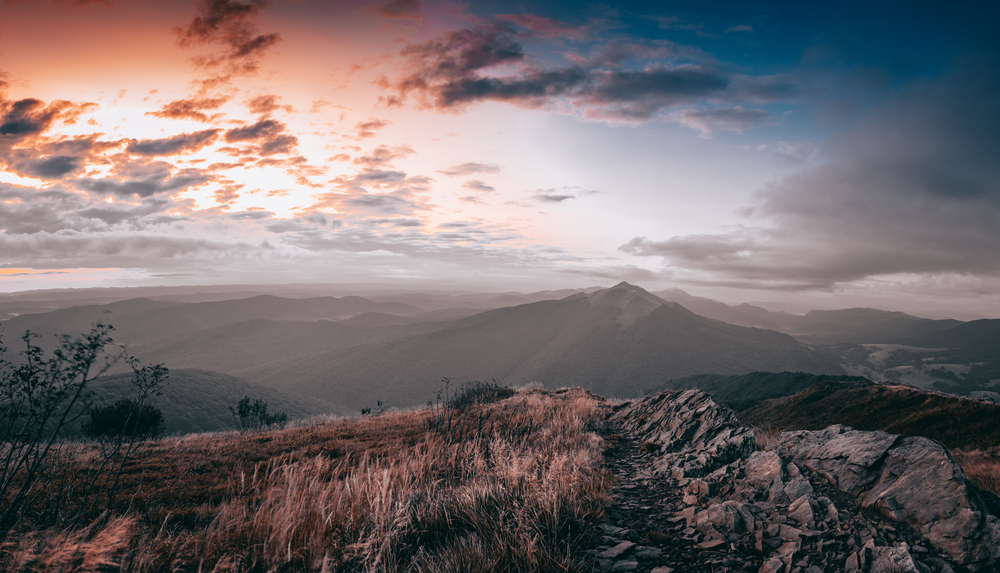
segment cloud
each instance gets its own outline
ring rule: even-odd
[[[358,157],[353,160],[354,164],[370,168],[375,168],[388,166],[396,159],[405,157],[416,152],[411,147],[407,146],[389,147],[381,145],[368,153]],[[349,159],[345,154],[344,160]]]
[[[251,125],[232,129],[225,132],[224,138],[227,143],[251,142],[257,144],[252,151],[264,156],[292,153],[299,140],[291,135],[285,134],[286,125],[272,119],[262,119]]]
[[[499,21],[512,23],[548,38],[552,38],[563,37],[578,40],[584,39],[586,34],[584,29],[564,22],[543,17],[532,14],[500,14],[495,17]]]
[[[168,119],[192,119],[197,121],[206,122],[213,121],[223,115],[221,114],[213,114],[210,116],[203,112],[217,109],[227,102],[229,98],[221,97],[216,98],[208,98],[175,100],[163,106],[160,110],[146,113],[148,115]]]
[[[355,125],[355,129],[357,130],[356,139],[364,139],[373,137],[376,135],[376,131],[391,124],[391,122],[377,119],[371,119],[366,122],[361,122]]]
[[[420,7],[420,0],[379,0],[376,2],[367,6],[365,12],[384,18],[410,20],[419,24],[423,24],[423,17],[416,13]]]
[[[496,188],[486,184],[484,182],[477,180],[471,180],[461,184],[464,188],[479,192],[488,193],[496,193]]]
[[[382,78],[377,82],[383,89],[394,90],[396,94],[380,98],[385,106],[400,106],[413,95],[421,107],[457,112],[474,103],[484,101],[500,101],[523,107],[577,113],[592,120],[639,122],[656,118],[663,112],[709,101],[737,107],[740,102],[760,103],[792,100],[799,86],[789,75],[753,77],[729,73],[712,63],[675,63],[663,61],[667,56],[680,53],[674,44],[666,43],[625,45],[613,43],[590,59],[579,57],[575,66],[546,67],[529,59],[511,28],[500,24],[484,24],[474,28],[445,32],[423,43],[410,44],[401,51],[406,71],[394,79]],[[498,70],[507,68],[515,64],[517,69],[502,76]],[[622,67],[627,60],[634,62],[631,68]]]
[[[732,33],[748,32],[752,32],[753,27],[749,25],[736,25],[732,26],[723,32],[727,34]]]
[[[256,25],[256,19],[261,9],[271,4],[270,0],[252,0],[246,4],[229,0],[202,0],[198,14],[186,28],[175,28],[175,32],[179,35],[179,43],[183,46],[202,44],[220,44],[226,48],[223,52],[195,58],[196,63],[207,68],[216,68],[223,67],[227,73],[244,74],[253,74],[259,69],[260,61],[265,52],[280,41],[280,35],[276,33],[261,34]]]
[[[188,169],[182,170],[176,175],[172,175],[168,168],[159,167],[154,169],[143,178],[131,178],[119,180],[111,177],[100,179],[83,178],[77,181],[77,185],[82,189],[100,195],[113,195],[123,198],[128,198],[134,195],[143,198],[151,197],[163,193],[172,193],[207,182],[211,178],[196,169]]]
[[[56,100],[47,105],[39,99],[27,98],[16,101],[8,101],[0,98],[0,150],[7,149],[23,143],[44,133],[58,121],[68,124],[72,124],[83,113],[95,108],[95,104],[89,103],[79,104],[62,100]]]
[[[749,129],[763,125],[774,125],[775,121],[770,113],[761,109],[745,109],[741,106],[703,110],[689,109],[677,112],[671,113],[668,118],[681,124],[700,131],[702,137],[706,137],[717,131],[734,131],[740,133]]]
[[[488,163],[472,162],[466,162],[438,172],[450,176],[464,176],[482,173],[499,173],[501,168],[497,165]]]
[[[554,192],[556,191],[551,189],[549,190],[541,191],[532,195],[532,199],[541,202],[559,204],[571,199],[576,199],[575,195]]]
[[[995,67],[971,67],[937,78],[917,81],[871,113],[852,130],[835,137],[821,149],[826,162],[770,184],[759,194],[760,201],[748,211],[768,225],[736,229],[716,234],[679,236],[657,241],[638,236],[619,248],[633,255],[663,257],[666,264],[700,274],[705,280],[758,288],[824,288],[873,278],[906,274],[926,276],[1000,276],[1000,190],[1000,165],[994,159],[1000,155],[1000,103],[994,95],[1000,90],[1000,76]]]
[[[34,163],[27,171],[37,177],[44,179],[57,179],[76,171],[81,167],[81,158],[74,156],[57,155],[44,158]]]
[[[289,113],[293,112],[292,106],[279,104],[281,97],[275,95],[265,94],[249,99],[246,103],[248,109],[251,113],[258,114],[269,114],[279,109],[282,109]]]
[[[126,147],[126,151],[134,155],[147,156],[167,156],[199,150],[215,142],[221,130],[216,128],[197,132],[182,134],[168,138],[161,139],[133,141]]]

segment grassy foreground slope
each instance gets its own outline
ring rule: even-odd
[[[122,475],[123,486],[110,511],[85,528],[67,528],[51,514],[51,496],[24,518],[24,530],[0,547],[0,570],[19,571],[101,570],[106,565],[131,571],[590,571],[594,563],[583,554],[597,536],[595,524],[602,518],[612,477],[601,465],[603,442],[590,428],[599,416],[599,399],[582,390],[526,390],[494,403],[387,413],[377,417],[336,419],[308,426],[261,432],[190,436],[146,442]],[[71,445],[57,459],[74,467],[62,474],[70,482],[46,485],[65,497],[58,502],[71,507],[74,479],[85,479],[93,446]]]

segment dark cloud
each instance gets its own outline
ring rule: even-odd
[[[394,19],[401,19],[410,20],[419,24],[423,24],[423,17],[416,13],[420,7],[420,0],[378,0],[378,1],[366,7],[366,12],[376,15],[383,18]]]
[[[752,214],[769,223],[765,227],[736,229],[722,234],[683,236],[657,241],[638,237],[621,247],[622,251],[638,255],[663,257],[668,265],[689,269],[716,283],[762,288],[823,288],[878,276],[907,274],[925,275],[1000,276],[1000,184],[1000,101],[994,95],[1000,91],[1000,75],[993,66],[962,70],[934,80],[919,80],[884,105],[872,111],[855,129],[835,137],[821,150],[826,162],[774,183],[763,190]]]
[[[84,190],[100,195],[113,195],[124,198],[128,198],[134,195],[143,198],[151,197],[158,194],[177,192],[192,186],[199,185],[208,181],[210,177],[195,169],[188,169],[182,170],[176,175],[171,175],[171,171],[166,168],[156,168],[144,177],[132,179],[117,179],[110,177],[99,179],[82,178],[76,184]]]
[[[185,99],[173,101],[163,106],[160,110],[152,112],[147,112],[146,115],[170,119],[191,119],[203,122],[213,121],[223,115],[221,114],[215,114],[209,115],[203,112],[217,109],[227,102],[229,98],[221,97],[216,98]]]
[[[489,185],[481,181],[477,180],[471,180],[466,182],[462,185],[463,187],[474,191],[486,193],[496,193],[496,188]]]
[[[168,138],[161,139],[133,141],[126,148],[127,152],[134,155],[147,156],[164,156],[175,155],[199,150],[215,142],[221,130],[216,128],[202,131],[182,134]]]
[[[59,155],[44,158],[33,164],[29,170],[32,175],[44,179],[57,179],[78,170],[81,165],[81,157]]]
[[[31,98],[14,101],[0,100],[0,149],[12,147],[40,135],[46,131],[57,121],[69,124],[73,124],[79,115],[96,107],[95,104],[86,103],[81,104],[60,100],[54,101],[48,105],[40,100]]]
[[[459,111],[469,104],[488,100],[505,102],[524,107],[575,110],[592,119],[619,121],[647,121],[666,111],[709,101],[729,103],[732,109],[740,102],[758,103],[791,100],[798,86],[789,76],[750,77],[730,73],[712,64],[698,63],[666,63],[663,59],[680,54],[675,45],[665,42],[644,45],[638,44],[612,43],[589,60],[578,56],[576,65],[552,68],[529,60],[511,27],[500,24],[486,24],[475,28],[446,32],[426,42],[409,45],[400,52],[406,63],[406,71],[395,79],[383,78],[378,82],[382,88],[395,90],[395,95],[381,98],[384,106],[402,105],[408,97],[415,96],[421,106],[446,111]],[[517,63],[517,70],[501,76],[495,73],[496,67]],[[622,67],[628,60],[633,62],[633,68]]]
[[[437,172],[450,176],[464,176],[482,173],[499,173],[500,167],[494,164],[474,162],[468,162],[457,165],[445,170]]]
[[[286,125],[272,119],[262,119],[254,124],[225,131],[224,140],[229,143],[252,142],[256,144],[253,150],[260,155],[265,156],[291,153],[298,144],[298,138],[285,133]]]
[[[259,70],[260,60],[267,51],[281,40],[280,35],[276,33],[260,33],[255,22],[261,9],[271,4],[270,0],[252,0],[246,4],[229,0],[202,0],[198,14],[186,28],[175,28],[182,46],[197,44],[222,44],[226,51],[195,59],[199,65],[209,68],[224,67],[227,73],[250,74]]]

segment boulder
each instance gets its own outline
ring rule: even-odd
[[[997,562],[1000,558],[1000,498],[969,485],[961,468],[940,443],[921,437],[902,438],[883,432],[864,432],[837,425],[817,432],[799,431],[782,434],[778,449],[785,449],[795,463],[826,472],[832,476],[841,490],[857,496],[864,507],[873,508],[891,520],[908,523],[935,547],[962,564]]]

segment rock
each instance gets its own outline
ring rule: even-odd
[[[796,463],[827,472],[836,479],[838,488],[853,495],[858,495],[877,478],[872,469],[897,440],[898,436],[880,432],[857,431],[843,425],[835,425],[818,432],[803,431],[785,432],[780,436],[779,447],[787,449]]]
[[[639,561],[653,561],[660,558],[662,555],[662,550],[658,548],[649,547],[645,547],[637,550],[634,554],[634,558]]]
[[[753,453],[745,460],[744,467],[744,471],[749,482],[760,489],[766,490],[769,489],[776,479],[780,480],[782,476],[782,462],[778,455],[772,451],[758,451]]]
[[[674,569],[670,567],[664,566],[658,566],[660,567],[653,568],[650,573],[673,573]]]
[[[676,392],[668,390],[633,402],[613,415],[611,420],[636,435],[642,435],[647,442],[659,447],[654,457],[653,465],[658,475],[669,475],[676,478],[705,476],[728,463],[744,458],[756,450],[754,434],[750,429],[740,426],[734,414],[729,408],[716,404],[709,395],[698,390]]]
[[[899,521],[907,521],[917,529],[936,547],[945,551],[959,562],[965,564],[976,561],[1000,559],[1000,528],[995,520],[992,525],[987,518],[987,510],[972,498],[963,471],[940,443],[921,437],[912,437],[901,440],[898,446],[890,450],[879,471],[878,479],[864,495],[862,502],[864,507],[874,507],[886,516]]]
[[[726,541],[719,539],[711,539],[700,543],[696,545],[697,548],[705,550],[712,550],[726,545]]]
[[[638,567],[638,562],[633,560],[627,560],[623,561],[619,561],[614,564],[611,569],[612,572],[624,572],[635,571]]]
[[[872,571],[892,571],[895,573],[920,573],[908,551],[906,545],[894,547],[876,547],[872,549]]]
[[[618,559],[625,556],[635,545],[635,543],[628,541],[623,541],[616,545],[598,554],[598,559]]]
[[[770,558],[764,562],[759,571],[761,573],[783,573],[785,570],[785,564],[778,558]]]
[[[820,432],[789,432],[782,435],[778,445],[787,450],[794,461],[808,467],[819,468],[833,476],[840,489],[860,498],[863,506],[875,509],[890,519],[910,524],[938,549],[944,551],[961,564],[996,563],[1000,558],[1000,498],[969,487],[962,470],[941,444],[922,437],[903,438],[882,432],[861,432],[842,426],[832,426]]]
[[[796,521],[800,525],[806,528],[812,529],[815,525],[815,520],[810,501],[809,496],[801,496],[790,505],[788,512],[788,516]]]

